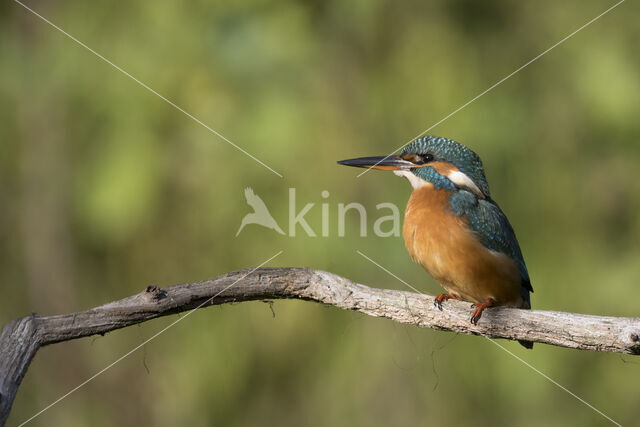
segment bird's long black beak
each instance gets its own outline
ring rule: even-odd
[[[407,170],[416,166],[412,162],[405,160],[398,156],[375,156],[373,157],[365,157],[343,160],[336,162],[339,164],[348,166],[366,168],[384,170]]]

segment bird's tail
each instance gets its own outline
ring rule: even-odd
[[[524,298],[524,303],[522,308],[525,309],[531,309],[530,299],[529,297],[529,293],[530,292],[526,291],[526,298]],[[527,349],[532,349],[534,344],[534,343],[530,341],[518,340],[518,341],[521,345]]]
[[[530,341],[526,341],[521,340],[517,341],[524,347],[527,349],[532,349],[534,344],[534,343]]]

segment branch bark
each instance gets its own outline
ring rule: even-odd
[[[81,312],[51,316],[32,315],[10,321],[4,326],[0,335],[0,426],[6,422],[17,391],[33,357],[41,346],[112,331],[159,317],[208,306],[234,302],[280,299],[299,299],[317,302],[348,310],[354,310],[371,316],[388,318],[397,322],[459,333],[505,339],[530,341],[583,350],[624,353],[640,355],[640,318],[610,317],[536,310],[531,311],[500,307],[486,310],[477,326],[471,325],[469,303],[449,300],[442,311],[434,307],[433,296],[402,291],[372,288],[362,285],[328,272],[303,268],[259,268],[254,271],[248,270],[235,271],[203,282],[176,285],[163,288],[151,286],[141,293]]]

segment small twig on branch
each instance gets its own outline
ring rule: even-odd
[[[358,284],[331,273],[303,268],[260,268],[248,274],[251,270],[236,271],[202,282],[165,287],[149,286],[141,293],[82,312],[52,316],[32,315],[10,321],[4,326],[0,335],[0,426],[5,423],[21,381],[38,349],[42,346],[107,332],[163,316],[187,311],[197,307],[255,300],[299,299],[317,302],[378,317],[385,317],[397,322],[466,334],[543,343],[577,349],[640,355],[640,318],[605,317],[571,313],[503,308],[493,308],[486,311],[477,326],[469,322],[469,303],[448,300],[443,312],[435,308],[433,296],[402,291],[372,288]]]

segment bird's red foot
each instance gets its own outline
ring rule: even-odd
[[[442,310],[442,302],[443,302],[449,299],[454,299],[459,301],[463,300],[458,296],[451,294],[444,294],[444,293],[436,296],[434,300],[434,304],[438,309]]]
[[[482,313],[486,308],[491,307],[495,304],[495,300],[491,298],[489,298],[484,302],[480,304],[474,304],[471,306],[476,308],[475,309],[471,317],[470,321],[476,326],[478,322],[481,317]]]

